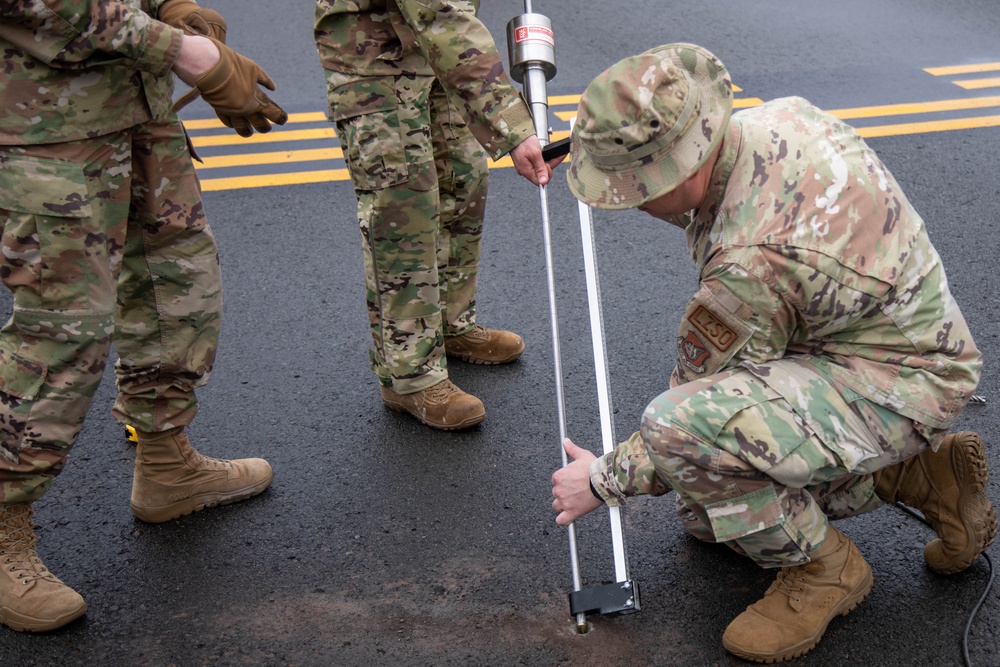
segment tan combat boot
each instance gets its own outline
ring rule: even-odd
[[[461,390],[449,380],[446,379],[431,387],[411,394],[399,394],[390,387],[381,384],[381,396],[386,406],[396,411],[408,413],[426,425],[443,430],[455,430],[467,428],[482,422],[485,417],[485,408],[479,399]]]
[[[45,567],[35,550],[37,538],[34,532],[33,511],[30,503],[20,504],[0,504],[0,604],[0,623],[18,631],[37,632],[53,630],[81,617],[87,610],[86,603],[78,593],[63,583]]]
[[[876,494],[886,503],[900,502],[922,512],[939,537],[924,546],[924,556],[928,567],[941,574],[957,573],[969,567],[993,540],[997,530],[997,516],[985,490],[988,477],[988,465],[983,445],[977,433],[966,431],[946,436],[937,452],[926,449],[917,456],[879,471],[873,475]]]
[[[521,337],[509,331],[488,329],[476,324],[473,329],[463,334],[445,337],[445,344],[446,354],[467,362],[488,365],[508,363],[518,358],[524,350],[524,343]]]
[[[723,645],[730,652],[745,659],[765,663],[778,662],[801,656],[817,645],[831,620],[838,615],[845,615],[859,605],[872,589],[871,569],[854,544],[831,525],[825,540],[811,555],[811,561],[802,565],[782,568],[775,581],[765,593],[763,598],[749,607],[729,624],[723,636]]]
[[[232,460],[223,460],[204,456],[193,448],[182,428],[156,433],[137,432],[138,440],[130,508],[138,518],[149,523],[163,522],[207,508],[236,502],[257,495],[269,486],[273,476],[271,467],[265,460],[257,458]]]

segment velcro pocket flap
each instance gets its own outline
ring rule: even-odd
[[[47,374],[47,366],[0,347],[0,392],[26,400],[32,400],[36,398]]]
[[[392,77],[366,79],[349,82],[338,86],[329,91],[329,99],[331,106],[331,120],[337,121],[377,112],[391,111],[397,107],[397,102]]]
[[[736,498],[705,505],[705,510],[716,539],[721,542],[737,539],[766,529],[781,523],[785,517],[773,485],[768,485],[758,491]]]
[[[83,218],[92,216],[90,199],[82,164],[55,159],[8,155],[0,158],[0,209],[38,215],[72,218]]]

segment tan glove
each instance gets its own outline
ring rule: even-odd
[[[159,20],[173,27],[178,28],[190,35],[199,35],[213,38],[225,44],[227,28],[226,22],[220,14],[211,9],[201,7],[192,0],[168,0],[160,6],[158,13]]]
[[[283,125],[288,117],[285,111],[275,103],[259,88],[258,84],[272,91],[276,88],[273,80],[254,61],[239,54],[218,40],[213,39],[220,52],[220,60],[215,66],[196,81],[195,86],[205,101],[211,105],[223,123],[237,132],[241,136],[250,137],[255,129],[262,134],[271,131],[271,123]]]
[[[189,35],[198,35],[212,38],[225,44],[227,28],[226,22],[219,13],[211,9],[201,7],[192,0],[168,0],[160,6],[158,13],[159,20],[171,26],[182,30]],[[175,102],[173,109],[175,113],[198,97],[196,89],[187,92]]]

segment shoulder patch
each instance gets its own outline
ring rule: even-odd
[[[700,339],[694,331],[688,331],[686,335],[682,337],[678,337],[678,349],[679,353],[678,358],[685,366],[698,373],[704,373],[706,366],[706,362],[709,358],[710,354],[704,343]]]
[[[738,338],[737,332],[704,306],[699,304],[693,313],[688,317],[688,321],[701,333],[705,336],[712,345],[723,352],[729,349]]]

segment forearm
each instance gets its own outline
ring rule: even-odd
[[[507,153],[534,133],[530,112],[505,72],[493,38],[483,23],[476,17],[474,4],[466,0],[398,0],[399,8],[440,81],[462,103],[472,133],[492,157],[496,158]]]

